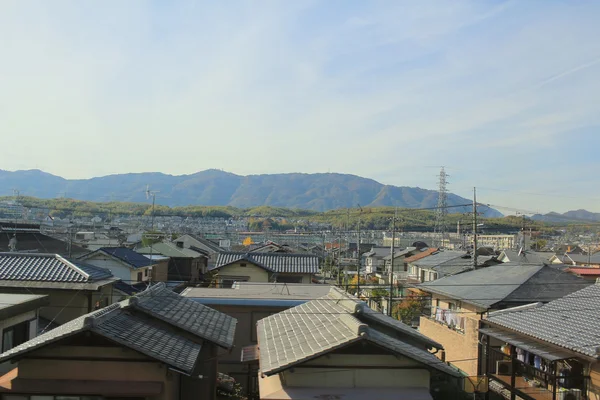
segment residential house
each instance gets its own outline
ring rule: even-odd
[[[566,264],[575,266],[590,267],[600,268],[600,253],[590,254],[565,253],[561,255],[553,255],[549,261],[554,264]]]
[[[168,282],[168,271],[170,258],[160,255],[152,254],[154,255],[147,254],[143,255],[152,261],[153,265],[151,272],[151,282]]]
[[[155,243],[150,246],[137,249],[135,252],[146,255],[161,255],[165,257],[169,257],[168,270],[168,281],[202,282],[207,269],[208,254],[183,247],[178,243],[160,242]]]
[[[216,274],[215,281],[219,287],[231,287],[234,282],[265,282],[299,283],[308,284],[312,283],[313,276],[320,271],[320,263],[318,257],[308,254],[266,253],[254,253],[224,252],[219,254],[216,264],[211,271]]]
[[[267,241],[264,243],[253,246],[250,252],[255,253],[298,253],[298,250],[293,248],[288,245],[283,244],[283,245],[276,243],[272,241]]]
[[[391,247],[385,247],[373,246],[370,250],[364,254],[364,260],[365,270],[366,274],[375,275],[373,274],[379,273],[381,274],[385,272],[385,263],[384,258],[391,254]]]
[[[78,261],[68,260],[55,254],[17,253],[0,253],[0,291],[4,293],[39,294],[48,294],[50,303],[40,309],[41,320],[61,324],[87,313],[98,307],[106,306],[112,303],[113,285],[119,279],[111,275],[111,271]]]
[[[419,282],[419,276],[417,268],[411,264],[426,257],[428,257],[435,253],[436,253],[440,250],[437,248],[424,248],[420,250],[420,251],[413,255],[404,259],[404,267],[408,274],[408,282]]]
[[[459,372],[434,356],[428,349],[440,349],[440,345],[400,322],[370,309],[362,302],[333,286],[329,293],[325,296],[259,320],[257,326],[258,345],[242,350],[242,361],[258,364],[258,380],[261,399],[378,399],[412,399],[453,398],[448,396],[452,389],[457,393]]]
[[[581,277],[587,280],[594,282],[600,278],[600,268],[596,267],[571,267],[566,269],[566,271]]]
[[[409,275],[412,279],[412,282],[417,282],[421,283],[435,280],[445,276],[453,275],[473,269],[473,260],[470,254],[460,251],[439,250],[424,257],[419,258],[415,260],[407,260]],[[483,267],[493,262],[493,257],[489,256],[478,256],[478,267]]]
[[[208,257],[207,264],[207,268],[211,267],[215,264],[218,254],[226,250],[217,244],[210,240],[205,238],[198,235],[185,234],[172,241],[180,248],[191,249],[195,251],[204,252]]]
[[[0,252],[34,252],[48,254],[58,254],[65,257],[75,257],[85,254],[88,250],[71,243],[47,235],[40,232],[40,225],[38,224],[0,222]]]
[[[514,248],[519,245],[519,235],[513,234],[478,234],[477,237],[478,247],[490,247],[496,250],[509,250]],[[473,235],[467,234],[465,239],[472,249],[473,243]]]
[[[38,332],[38,318],[39,308],[49,304],[48,296],[44,295],[20,294],[10,294],[2,293],[0,296],[0,337],[2,338],[1,349],[2,352],[7,351],[30,340],[37,336]],[[6,364],[0,364],[0,374],[4,374],[10,370],[10,365]]]
[[[600,352],[598,336],[598,321],[600,317],[600,286],[595,284],[545,304],[538,302],[529,305],[492,312],[481,323],[480,336],[480,375],[489,377],[489,391],[498,394],[500,398],[547,399],[600,399]]]
[[[34,400],[60,397],[77,398],[130,398],[160,400],[216,399],[218,352],[220,348],[227,350],[232,348],[236,322],[234,318],[175,294],[160,283],[134,297],[84,315],[1,354],[0,362],[12,361],[18,365],[0,378],[0,393],[9,398],[14,394],[20,399]]]
[[[587,255],[588,252],[583,248],[580,246],[576,244],[561,244],[559,245],[558,245],[553,248],[554,252],[558,255],[561,255],[567,253],[572,254]]]
[[[527,265],[537,265],[550,264],[553,253],[536,252],[528,250],[514,251],[516,250],[504,250],[498,255],[497,260],[503,263],[509,263]]]
[[[445,359],[470,376],[477,376],[478,338],[478,327],[483,315],[489,312],[526,304],[533,302],[549,302],[587,286],[591,283],[552,266],[528,265],[505,263],[442,278],[418,285],[425,307],[423,315],[420,319],[420,331],[425,335],[442,344],[445,349]],[[425,301],[430,296],[430,302]]]
[[[268,316],[326,295],[330,289],[330,285],[309,285],[301,284],[240,282],[227,289],[190,287],[185,289],[180,295],[210,307],[232,317],[237,320],[237,328],[234,340],[234,348],[238,349],[257,344],[256,324],[258,320]],[[248,396],[258,393],[257,366],[241,363],[239,352],[232,352],[219,358],[219,372],[232,376],[243,387],[244,393]]]
[[[167,281],[168,259],[163,256],[159,256],[161,260],[151,260],[149,255],[147,256],[138,253],[130,249],[121,247],[107,247],[98,249],[78,259],[92,265],[110,270],[112,274],[121,280],[114,283],[114,289],[126,296],[145,290],[151,282],[156,282],[157,280],[152,278],[158,276],[164,279],[160,281]],[[156,259],[156,255],[151,258]]]
[[[153,261],[141,254],[127,248],[115,247],[105,247],[99,249],[79,258],[79,260],[84,261],[89,264],[104,268],[110,270],[113,275],[126,283],[132,284],[139,282],[148,282],[151,278],[151,271],[154,265]]]

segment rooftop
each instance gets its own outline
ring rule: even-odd
[[[331,285],[309,284],[265,283],[236,282],[232,288],[223,289],[219,288],[190,287],[185,289],[181,295],[185,297],[194,298],[220,298],[243,299],[269,299],[292,300],[313,300],[323,296],[329,293]]]
[[[405,264],[406,263],[412,263],[416,261],[420,260],[425,257],[427,257],[436,252],[439,251],[437,248],[426,248],[428,249],[424,249],[420,252],[410,257],[404,259]]]
[[[369,309],[364,303],[334,287],[327,295],[262,319],[257,323],[258,341],[260,352],[260,371],[266,375],[272,375],[329,352],[362,341],[370,342],[393,353],[399,354],[423,363],[429,368],[435,369],[454,376],[459,376],[458,371],[444,363],[424,348],[432,341],[401,322]],[[375,325],[384,325],[392,330],[393,335],[387,335],[374,328]],[[424,347],[413,345],[415,341]]]
[[[167,242],[161,242],[159,243],[155,243],[151,246],[146,247],[136,250],[136,252],[144,255],[149,254],[160,254],[160,255],[172,258],[194,258],[205,257],[204,255],[193,250],[185,248],[180,248],[175,244]]]
[[[105,254],[109,256],[113,257],[121,261],[131,267],[135,269],[140,268],[147,267],[154,264],[150,259],[143,255],[130,249],[121,247],[103,247],[84,256],[80,257],[81,260],[85,260],[90,258],[98,254]]]
[[[109,270],[102,268],[93,266],[82,262],[68,260],[56,254],[20,253],[0,253],[0,280],[5,282],[8,281],[25,281],[48,282],[73,283],[92,283],[111,279],[114,280],[113,276]]]
[[[92,332],[122,345],[128,347],[186,373],[192,373],[202,346],[202,340],[206,340],[227,348],[231,348],[236,324],[236,320],[226,315],[179,296],[169,290],[163,284],[159,284],[131,298],[85,315],[53,329],[0,355],[0,362],[6,361],[67,337],[86,331]],[[192,340],[178,330],[183,330],[201,340]]]
[[[598,315],[600,308],[600,286],[595,284],[550,302],[544,305],[540,304],[530,307],[508,309],[497,312],[490,313],[487,320],[495,324],[549,343],[559,346],[595,359],[599,359],[598,345],[600,341],[600,319]]]
[[[247,261],[268,271],[276,273],[291,273],[314,274],[318,273],[320,269],[319,257],[313,255],[307,254],[271,253],[255,253],[233,252],[223,252],[218,255],[216,263],[210,270],[218,269],[231,264],[241,261]]]
[[[550,301],[590,285],[590,282],[571,274],[567,274],[557,268],[551,266],[527,265],[506,263],[444,277],[434,281],[423,283],[417,286],[422,290],[466,302],[485,309],[491,308],[501,303],[506,304],[525,303],[535,301]]]
[[[49,297],[46,295],[20,294],[12,294],[2,293],[0,296],[0,320],[4,320],[11,317],[30,311],[34,310],[45,305],[49,304]]]

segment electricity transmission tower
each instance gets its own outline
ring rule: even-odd
[[[448,183],[447,178],[449,175],[445,173],[445,169],[442,165],[439,176],[438,199],[437,207],[436,211],[435,232],[440,238],[440,247],[444,246],[444,238],[446,237],[447,229],[447,216],[448,212],[447,207],[448,206],[447,201],[447,185]]]

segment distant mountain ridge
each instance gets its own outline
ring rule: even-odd
[[[87,179],[70,180],[38,170],[12,171],[0,171],[0,196],[11,195],[16,187],[23,195],[44,198],[67,197],[80,200],[145,202],[147,184],[153,192],[157,190],[156,203],[173,207],[191,205],[223,206],[227,205],[242,208],[261,206],[295,208],[319,211],[350,207],[373,207],[392,206],[412,208],[428,208],[437,206],[438,192],[420,188],[385,185],[374,180],[353,175],[333,173],[306,174],[302,173],[270,174],[242,176],[219,170],[212,169],[191,174],[175,176],[156,172],[119,174]],[[450,206],[468,204],[472,201],[450,193],[447,200]],[[482,206],[479,211],[488,217],[503,216],[497,210]],[[449,208],[449,212],[470,212],[470,207]]]
[[[587,221],[594,222],[600,222],[600,213],[596,213],[588,211],[583,209],[578,210],[573,210],[562,213],[552,212],[545,214],[536,214],[531,217],[534,220],[544,222],[567,222],[571,221],[576,222],[583,222]]]

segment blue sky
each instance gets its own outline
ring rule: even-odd
[[[218,1],[107,1],[101,2],[8,0],[0,2],[0,126],[4,145],[0,168],[11,170],[37,168],[72,179],[126,172],[157,171],[180,175],[214,167],[240,174],[292,172],[340,172],[365,176],[387,184],[434,188],[438,166],[445,165],[450,175],[450,191],[469,197],[472,186],[478,186],[482,202],[533,211],[585,208],[600,212],[600,188],[597,183],[600,113],[600,31],[598,2],[540,1]]]

